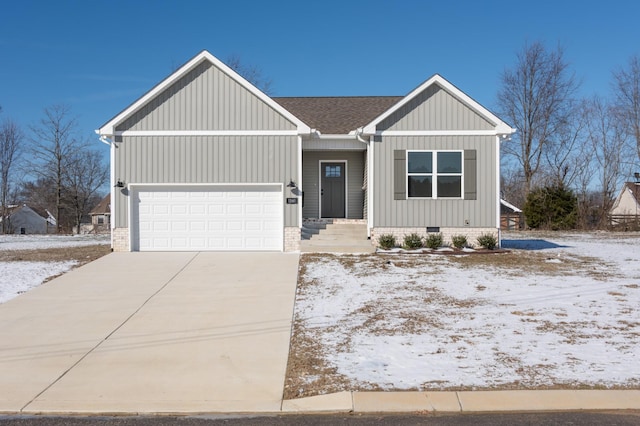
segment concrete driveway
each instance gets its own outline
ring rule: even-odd
[[[0,306],[0,413],[130,413],[273,412],[280,410],[288,352],[299,256],[295,254],[269,253],[112,253]]]

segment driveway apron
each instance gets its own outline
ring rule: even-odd
[[[35,413],[178,413],[214,412],[274,412],[280,410],[289,343],[299,256],[295,254],[269,253],[114,253],[65,275],[0,307],[0,411]]]

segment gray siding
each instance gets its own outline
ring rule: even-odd
[[[496,136],[444,136],[418,137],[402,136],[400,137],[383,137],[381,142],[374,143],[374,160],[376,172],[374,186],[374,227],[416,227],[429,226],[452,227],[465,227],[465,220],[469,220],[469,227],[496,227],[496,202],[498,195],[496,191]],[[477,199],[473,200],[416,199],[394,200],[394,150],[477,150]]]
[[[366,155],[364,151],[303,151],[303,178],[302,189],[304,192],[304,205],[302,213],[304,218],[319,218],[319,160],[333,160],[347,160],[347,184],[348,188],[347,201],[347,218],[354,219],[363,219],[364,192],[363,188],[364,178],[364,156]]]
[[[433,84],[383,121],[377,127],[378,131],[390,130],[397,131],[426,130],[491,130],[495,127],[481,116],[469,108],[437,84]]]
[[[296,126],[234,80],[208,62],[199,65],[156,97],[117,127],[117,131],[132,130],[248,130],[295,130]]]
[[[175,137],[144,137],[125,137],[123,142],[117,144],[115,178],[120,179],[128,184],[139,183],[280,183],[286,184],[297,176],[297,136],[289,136]],[[117,191],[115,227],[128,227],[127,218],[128,201],[126,191]],[[298,226],[297,205],[284,205],[284,226]],[[290,188],[285,188],[285,197],[291,197]]]

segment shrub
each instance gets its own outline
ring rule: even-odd
[[[422,237],[420,237],[417,233],[413,233],[404,236],[403,247],[406,249],[415,249],[422,248],[423,246],[423,242]]]
[[[434,233],[428,235],[425,240],[425,246],[432,249],[437,249],[443,245],[443,238],[441,233]]]
[[[562,185],[551,185],[532,190],[527,197],[523,210],[526,222],[528,226],[534,229],[541,228],[555,230],[563,230],[576,228],[578,214],[577,205],[577,199],[573,192]]]
[[[477,236],[477,241],[480,246],[488,249],[491,250],[495,249],[497,247],[498,243],[496,236],[492,234],[488,233],[487,234],[483,234],[478,237]]]
[[[452,236],[452,243],[455,248],[460,249],[464,248],[468,245],[468,241],[466,236],[464,235],[456,235]]]
[[[396,240],[394,235],[390,234],[383,234],[378,238],[378,242],[379,246],[383,249],[388,250],[397,246]]]

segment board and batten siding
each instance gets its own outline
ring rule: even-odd
[[[143,136],[116,137],[116,147],[115,177],[129,184],[159,184],[254,183],[281,183],[285,186],[297,173],[297,136],[163,136],[159,137]],[[126,190],[121,191],[116,189],[117,202],[115,203],[117,210],[115,227],[129,227],[127,213],[128,203]],[[299,226],[298,222],[297,205],[288,205],[284,204],[284,226]],[[284,197],[293,197],[289,188],[284,187]]]
[[[116,127],[117,131],[169,130],[173,131],[186,130],[196,131],[203,130],[295,130],[296,126],[228,75],[209,62],[205,62],[200,64],[153,99],[130,117]]]
[[[320,218],[319,205],[319,188],[320,172],[319,165],[320,161],[347,161],[347,218],[352,219],[362,219],[364,208],[364,193],[363,189],[364,177],[364,151],[303,151],[303,180],[302,189],[304,192],[304,206],[302,212],[304,218]]]
[[[496,179],[496,136],[387,136],[382,138],[378,137],[374,145],[374,161],[376,173],[374,179],[374,227],[425,227],[429,226],[448,227],[496,227],[497,208]],[[476,200],[448,199],[416,199],[394,200],[394,150],[476,150]],[[467,219],[469,224],[464,224]]]
[[[376,127],[376,131],[410,131],[419,129],[424,130],[493,130],[495,126],[435,83],[433,84],[381,122]]]

